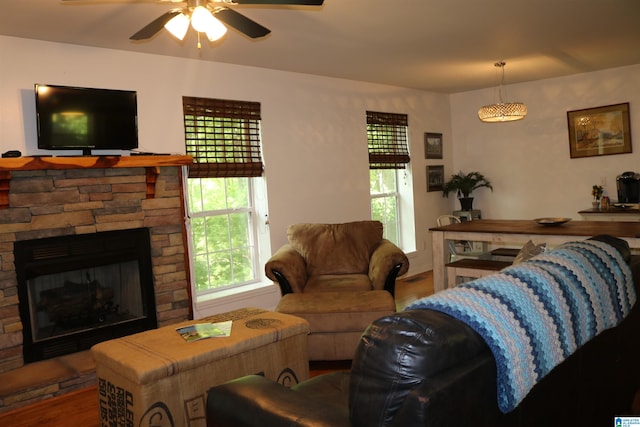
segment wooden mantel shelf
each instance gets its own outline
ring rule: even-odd
[[[147,198],[153,198],[155,194],[155,184],[159,171],[158,167],[185,166],[192,164],[192,157],[184,155],[138,155],[134,156],[71,156],[49,157],[43,156],[8,158],[0,158],[0,209],[9,208],[9,195],[11,176],[12,171],[54,170],[73,169],[136,168],[143,166],[146,170]]]
[[[184,155],[141,155],[139,156],[92,156],[28,157],[6,158],[0,159],[0,171],[38,170],[57,169],[112,168],[158,167],[167,166],[175,166],[190,165],[193,157]]]

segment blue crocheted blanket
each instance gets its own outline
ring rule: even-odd
[[[617,250],[603,242],[587,240],[568,243],[523,263],[508,267],[499,273],[481,278],[416,301],[405,309],[430,309],[443,312],[464,322],[482,336],[492,351],[496,361],[498,389],[497,393],[498,405],[503,414],[512,411],[530,391],[532,387],[556,366],[589,340],[608,328],[616,326],[629,312],[636,300],[630,269]]]

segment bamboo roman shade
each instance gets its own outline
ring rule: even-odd
[[[405,169],[410,160],[407,143],[407,136],[408,116],[405,114],[401,114],[367,111],[367,125],[368,145],[370,169]]]
[[[189,169],[189,178],[257,177],[262,175],[263,167],[261,156],[260,131],[260,103],[243,101],[212,99],[192,97],[183,97],[186,154],[193,157],[193,163]]]

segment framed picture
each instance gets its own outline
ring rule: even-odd
[[[438,165],[436,166],[427,166],[427,192],[439,191],[443,191],[444,179],[444,165]]]
[[[430,133],[428,132],[424,134],[425,156],[426,159],[443,159],[443,150],[442,133]]]
[[[629,103],[624,103],[613,105],[567,112],[570,149],[570,157],[575,158],[630,153],[632,152],[629,112]]]

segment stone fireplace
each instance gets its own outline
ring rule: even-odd
[[[134,316],[151,318],[158,327],[189,319],[191,314],[191,306],[186,259],[182,183],[182,166],[190,164],[190,156],[101,156],[97,157],[29,157],[13,159],[0,159],[0,373],[16,370],[29,362],[23,355],[24,324],[20,316],[20,299],[27,294],[19,290],[15,264],[14,247],[22,248],[23,242],[69,236],[86,236],[103,232],[144,230],[148,235],[153,301],[149,306],[154,312],[144,316],[144,308]],[[49,271],[61,284],[48,284],[38,291],[41,298],[54,298],[65,285],[78,291],[79,282],[104,282],[103,272],[84,267],[70,269],[75,278],[64,277],[60,266],[63,261],[50,263],[42,262],[36,267]],[[72,317],[97,316],[68,306],[62,315],[67,316],[57,327],[73,328],[77,320]],[[51,320],[46,315],[42,321],[42,328],[52,328]],[[62,319],[50,303],[48,315]],[[113,314],[113,307],[106,307],[101,315]],[[99,292],[122,293],[122,289],[101,290]],[[127,270],[126,264],[118,270]],[[140,291],[142,300],[146,291]]]

